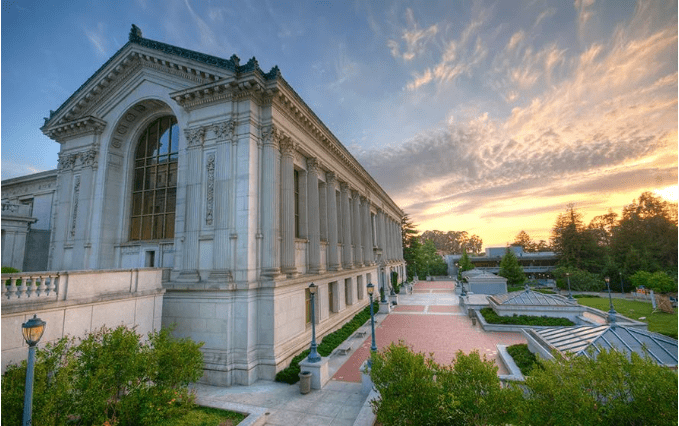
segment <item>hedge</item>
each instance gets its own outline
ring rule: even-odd
[[[341,344],[368,320],[370,319],[370,306],[368,305],[351,320],[343,325],[340,329],[323,337],[322,342],[318,345],[317,350],[321,356],[326,357],[330,355],[334,349]],[[309,355],[310,350],[308,349],[293,358],[290,365],[276,374],[275,381],[293,384],[299,381],[299,374],[301,370],[298,364]],[[379,308],[379,300],[373,302],[375,313]]]
[[[502,316],[497,315],[492,308],[482,308],[480,311],[486,322],[490,324],[524,325],[539,326],[570,326],[575,325],[573,322],[565,318],[560,318],[541,316],[530,316],[526,315]]]

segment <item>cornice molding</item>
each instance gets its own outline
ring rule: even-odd
[[[76,137],[89,134],[101,134],[101,133],[107,124],[104,120],[91,116],[87,116],[82,118],[60,124],[49,128],[43,129],[43,133],[52,139],[60,143],[66,140]]]

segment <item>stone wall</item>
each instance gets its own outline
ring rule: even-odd
[[[111,328],[121,325],[136,327],[137,333],[144,335],[161,327],[163,292],[161,280],[162,269],[134,269],[111,271],[74,271],[66,273],[46,272],[2,274],[2,283],[11,283],[2,287],[2,372],[9,363],[16,363],[26,358],[28,349],[21,332],[22,324],[35,315],[47,323],[39,348],[64,336],[80,336],[105,326]]]

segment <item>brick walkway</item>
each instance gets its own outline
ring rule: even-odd
[[[445,281],[435,282],[420,282],[414,286],[413,295],[399,295],[399,305],[388,315],[384,316],[376,327],[376,344],[379,351],[393,342],[404,341],[417,352],[433,353],[436,361],[441,364],[449,364],[458,350],[468,353],[476,349],[482,355],[494,360],[499,367],[499,374],[508,374],[497,356],[496,343],[509,345],[526,342],[521,333],[508,333],[484,332],[479,325],[473,326],[471,320],[463,313],[458,305],[458,296],[454,294],[454,282]],[[368,358],[371,341],[370,332],[363,342],[334,374],[332,379],[338,381],[361,382],[359,367]]]

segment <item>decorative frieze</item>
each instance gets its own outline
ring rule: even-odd
[[[213,226],[214,195],[215,175],[215,153],[210,153],[207,158],[207,177],[206,200],[206,216],[205,220],[207,226]]]
[[[67,171],[72,171],[78,168],[89,167],[95,167],[97,163],[98,151],[96,147],[88,150],[74,153],[69,153],[59,154],[58,161],[58,169],[60,172]]]

